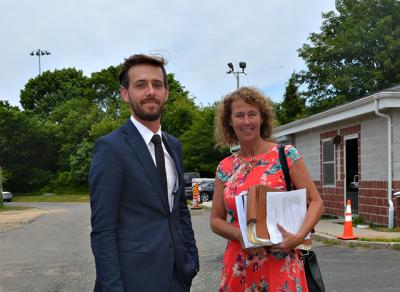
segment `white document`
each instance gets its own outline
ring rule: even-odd
[[[265,241],[262,243],[258,243],[260,244],[250,242],[248,238],[247,225],[247,192],[241,192],[240,194],[235,197],[236,209],[237,207],[238,220],[243,240],[243,242],[246,248],[256,247],[270,245],[272,244],[270,240]],[[263,238],[258,240],[263,241]]]
[[[237,210],[238,220],[243,240],[244,244],[246,248],[252,247],[250,242],[248,241],[247,226],[246,218],[247,202],[247,192],[243,192],[241,193],[235,197],[235,201]]]
[[[238,220],[243,240],[243,242],[246,248],[256,247],[259,246],[263,246],[261,245],[255,244],[249,241],[248,237],[247,226],[247,192],[241,192],[240,194],[235,197],[236,207],[237,208]]]
[[[270,238],[273,244],[277,244],[283,241],[282,235],[277,226],[278,223],[291,233],[297,233],[300,229],[306,216],[307,208],[306,189],[301,189],[297,190],[284,192],[267,192],[267,227],[270,234]],[[307,239],[311,238],[310,237],[309,233],[306,238]]]
[[[248,238],[247,227],[247,192],[242,192],[235,197],[238,219],[239,224],[244,244],[246,248],[270,245],[273,244],[278,244],[283,241],[282,235],[277,226],[278,223],[284,227],[288,232],[297,233],[302,225],[306,215],[307,210],[306,203],[306,189],[297,190],[286,192],[267,192],[267,219],[267,226],[270,236],[270,241],[258,244],[250,242]],[[310,235],[306,235],[306,239],[310,239]]]

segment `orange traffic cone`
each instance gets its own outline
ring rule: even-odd
[[[199,193],[199,186],[197,182],[195,182],[192,188],[193,188],[192,194],[192,207],[189,209],[201,209],[203,208],[199,206],[199,202],[200,198]]]
[[[337,236],[337,238],[345,240],[350,240],[357,239],[358,237],[353,235],[352,224],[352,219],[351,204],[351,200],[347,200],[346,208],[345,213],[344,231],[342,236]]]

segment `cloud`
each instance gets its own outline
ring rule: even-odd
[[[298,58],[296,50],[304,43],[311,32],[317,32],[322,22],[321,13],[334,9],[334,0],[325,1],[315,0],[297,0],[268,1],[262,0],[234,1],[219,0],[187,1],[173,0],[169,1],[93,0],[72,0],[68,1],[54,0],[29,1],[25,0],[2,0],[0,4],[0,23],[2,39],[0,45],[1,55],[0,80],[0,99],[4,99],[15,105],[19,105],[19,92],[30,78],[34,78],[38,73],[38,58],[28,55],[32,50],[41,49],[50,51],[52,55],[41,57],[42,70],[50,70],[72,67],[83,70],[85,75],[122,62],[125,57],[135,53],[160,52],[170,60],[166,70],[175,73],[176,77],[196,99],[198,103],[207,104],[215,101],[236,88],[236,80],[232,74],[226,74],[228,62],[232,62],[237,68],[240,61],[247,62],[246,75],[240,74],[240,85],[252,85],[260,88],[275,100],[279,100],[282,96],[286,82],[294,70],[301,70],[304,66],[302,60]]]

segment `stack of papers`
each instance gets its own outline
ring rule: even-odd
[[[306,216],[307,208],[306,189],[302,189],[286,192],[282,192],[278,191],[261,193],[259,195],[266,196],[266,200],[261,200],[266,202],[266,219],[267,232],[269,235],[269,239],[261,238],[257,237],[256,226],[258,222],[249,221],[247,212],[248,208],[247,204],[248,200],[247,192],[243,192],[235,197],[239,224],[244,244],[246,248],[271,245],[281,243],[283,239],[281,233],[277,227],[278,223],[291,233],[297,233],[300,229]],[[305,239],[309,239],[311,235],[307,235]]]

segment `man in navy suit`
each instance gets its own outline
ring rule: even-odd
[[[122,127],[98,139],[95,144],[89,178],[91,198],[91,244],[96,266],[96,276],[95,291],[145,291],[172,291],[189,291],[192,280],[199,270],[198,252],[191,223],[191,219],[184,194],[184,186],[181,144],[175,137],[161,131],[160,117],[168,97],[168,85],[163,59],[145,55],[134,55],[125,60],[120,73],[121,95],[131,108],[132,116]],[[153,140],[154,134],[159,136],[159,141]]]

